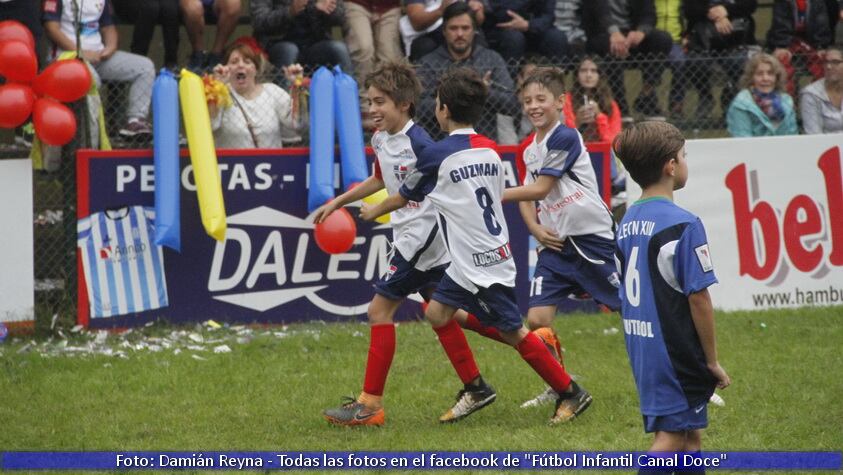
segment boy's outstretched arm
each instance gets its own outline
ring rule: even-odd
[[[537,219],[536,209],[532,201],[522,201],[518,203],[519,205],[519,210],[529,232],[535,237],[538,242],[547,248],[561,252],[563,241],[555,231],[540,224]]]
[[[693,322],[699,337],[706,359],[707,366],[712,373],[718,380],[717,387],[721,389],[726,387],[731,383],[730,378],[723,368],[719,364],[717,355],[715,331],[714,314],[713,307],[708,289],[703,290],[690,294],[688,298]]]
[[[314,223],[318,224],[322,222],[335,210],[348,204],[366,197],[384,188],[384,183],[382,179],[372,175],[356,186],[325,204],[316,210],[314,216]]]
[[[539,175],[534,183],[517,187],[505,188],[502,199],[503,202],[516,201],[536,201],[544,199],[548,194],[559,178],[547,175]]]
[[[360,216],[363,220],[371,221],[380,216],[402,208],[410,201],[399,193],[397,193],[390,196],[380,203],[376,205],[371,205],[365,204],[361,207]]]

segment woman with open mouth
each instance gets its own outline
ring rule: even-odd
[[[229,90],[232,104],[226,108],[214,103],[209,103],[209,109],[215,141],[217,148],[283,148],[282,129],[296,133],[303,126],[293,112],[295,108],[290,95],[276,84],[258,82],[258,77],[263,75],[266,64],[265,54],[255,45],[247,41],[237,41],[227,49],[224,58],[224,64],[214,66],[214,77],[226,84]],[[302,74],[303,69],[298,63],[284,69],[284,73],[290,83]]]

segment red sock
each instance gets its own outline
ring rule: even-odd
[[[370,327],[370,343],[363,390],[366,393],[377,396],[382,396],[390,366],[395,352],[396,343],[395,328],[394,323],[374,325]]]
[[[467,384],[479,376],[480,372],[473,357],[471,349],[460,326],[454,319],[445,325],[434,329],[443,348],[462,382]]]
[[[551,388],[560,393],[566,391],[569,387],[571,381],[570,377],[558,361],[547,348],[540,338],[531,332],[515,347],[525,361],[534,369]]]
[[[473,331],[483,336],[500,342],[505,343],[500,334],[499,330],[493,327],[484,326],[475,315],[468,313],[465,324],[465,328]]]

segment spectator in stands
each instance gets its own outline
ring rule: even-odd
[[[804,131],[808,134],[815,134],[843,132],[843,48],[835,46],[826,49],[824,61],[825,71],[825,77],[807,86],[801,91],[800,100],[800,109]]]
[[[406,54],[412,62],[416,62],[424,56],[445,43],[442,31],[442,15],[446,7],[458,0],[405,0],[406,15],[401,18],[399,26]],[[468,4],[475,13],[475,19],[478,26],[483,25],[485,18],[485,6],[482,0],[467,0]],[[475,36],[475,41],[483,41],[479,34]]]
[[[418,72],[423,88],[419,109],[420,120],[426,121],[426,128],[431,131],[438,130],[434,123],[435,95],[439,78],[451,67],[471,67],[481,75],[489,88],[489,94],[483,116],[475,125],[478,132],[497,141],[497,113],[512,117],[520,114],[520,105],[514,92],[512,79],[508,72],[506,63],[499,54],[474,42],[476,30],[474,11],[466,2],[455,2],[448,6],[443,13],[443,33],[446,43],[422,58],[419,64]]]
[[[127,116],[127,123],[119,130],[119,134],[125,137],[151,134],[151,129],[146,119],[148,115],[155,72],[153,62],[146,57],[118,50],[118,33],[113,21],[113,14],[110,0],[96,2],[78,2],[80,23],[84,26],[81,30],[81,55],[90,65],[94,79],[98,85],[104,80],[130,82]],[[49,56],[52,61],[65,51],[76,51],[76,36],[74,16],[74,0],[45,1],[43,16],[46,36],[53,43]]]
[[[822,54],[824,49],[832,43],[833,37],[828,18],[828,10],[822,0],[775,0],[773,7],[773,15],[772,24],[767,35],[767,45],[784,67],[787,74],[787,89],[790,94],[795,94],[796,88],[793,78],[797,67],[806,69],[814,79],[820,79],[823,74]]]
[[[748,49],[755,44],[755,24],[752,16],[757,7],[757,0],[710,0],[703,2],[686,1],[683,8],[686,20],[689,39],[688,47],[696,70],[688,72],[687,78],[699,93],[699,100],[696,115],[703,117],[708,116],[713,107],[713,97],[707,65],[708,58],[714,57],[725,73],[729,81],[722,90],[720,99],[721,107],[725,110],[737,91],[737,84],[748,58]]]
[[[652,118],[662,116],[662,112],[656,94],[656,89],[664,68],[664,62],[658,59],[666,57],[670,53],[673,42],[669,34],[655,28],[655,11],[654,0],[608,0],[608,28],[604,30],[593,29],[601,23],[593,22],[587,25],[587,51],[603,56],[608,55],[617,60],[606,64],[607,78],[623,115],[629,114],[624,85],[624,69],[628,67],[637,67],[641,69],[643,78],[641,91],[635,101],[635,109],[644,116]]]
[[[166,67],[175,70],[178,66],[178,52],[180,28],[179,7],[179,0],[112,0],[117,15],[121,20],[133,24],[133,33],[130,51],[143,56],[147,56],[156,24],[161,23],[164,48],[164,63]]]
[[[367,75],[373,70],[377,62],[395,61],[402,57],[398,25],[401,14],[401,7],[400,0],[348,0],[345,5],[345,14],[346,26],[345,39],[361,89],[361,97],[366,96],[362,86]]]
[[[211,69],[221,61],[221,56],[238,23],[241,12],[241,0],[179,0],[181,11],[192,49],[192,53],[188,62],[188,68],[195,71]],[[204,33],[206,23],[216,22],[217,29],[213,45],[210,51],[206,51]]]
[[[264,53],[246,43],[235,43],[225,52],[225,65],[218,65],[214,70],[214,77],[228,85],[232,101],[230,106],[222,108],[213,103],[209,103],[209,112],[211,117],[216,146],[220,148],[282,148],[282,129],[294,131],[300,129],[299,119],[292,114],[295,108],[290,95],[276,84],[270,83],[257,83],[257,77],[263,73],[266,63]],[[302,74],[302,66],[295,64],[285,68],[284,73],[290,82],[294,81],[296,76]]]
[[[351,74],[355,71],[347,46],[341,41],[332,40],[331,27],[343,25],[345,13],[344,0],[251,0],[251,11],[254,33],[268,53],[270,62],[279,69],[295,63],[300,63],[311,66],[339,64],[344,71]]]
[[[587,24],[604,22],[603,26],[598,26],[593,30],[604,31],[608,28],[607,18],[608,5],[607,0],[555,0],[554,27],[563,33],[571,51],[576,55],[582,54],[585,50]]]
[[[36,52],[40,62],[43,50],[39,47],[43,36],[43,31],[40,19],[40,15],[39,2],[31,0],[0,0],[0,21],[7,20],[15,20],[25,25],[32,32],[36,45]]]
[[[612,142],[617,134],[621,131],[621,115],[619,107],[614,100],[610,89],[605,78],[601,73],[596,58],[592,57],[585,57],[578,65],[575,80],[570,92],[566,94],[563,110],[565,123],[569,127],[579,129],[585,141],[595,141]]]
[[[840,21],[843,20],[843,0],[825,0],[825,2],[828,14],[829,25],[832,36],[834,39],[837,26]]]
[[[759,53],[752,57],[748,62],[739,84],[742,89],[730,104],[727,114],[727,129],[733,137],[750,137],[798,134],[795,109],[792,97],[785,91],[786,75],[783,67],[774,56],[764,53]]]
[[[518,69],[518,65],[527,52],[540,54],[557,63],[562,62],[573,53],[573,47],[569,45],[565,33],[554,27],[556,0],[488,0],[488,6],[485,11],[487,20],[483,25],[486,38],[491,48],[499,52],[510,67],[514,76]]]
[[[668,56],[668,62],[672,71],[672,78],[669,96],[669,111],[672,117],[681,118],[688,78],[686,77],[687,59],[684,31],[684,19],[681,5],[694,2],[684,2],[680,0],[662,0],[655,2],[656,24],[657,28],[668,33],[673,41],[672,47]]]

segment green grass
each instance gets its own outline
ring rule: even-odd
[[[619,327],[617,315],[576,315],[556,318],[555,326],[566,349],[566,364],[596,399],[590,410],[572,424],[548,427],[551,406],[524,410],[517,406],[545,387],[513,349],[467,332],[485,379],[498,389],[497,403],[456,425],[439,425],[436,419],[451,403],[460,384],[427,323],[403,323],[397,328],[398,346],[386,391],[387,425],[382,428],[348,429],[329,426],[321,417],[321,410],[338,404],[341,396],[360,391],[368,344],[368,328],[361,323],[291,325],[281,338],[258,328],[252,341],[238,345],[231,330],[205,331],[205,338],[225,338],[234,351],[224,354],[200,353],[206,361],[191,358],[192,351],[127,351],[128,359],[97,355],[44,357],[58,342],[40,342],[19,354],[24,342],[11,342],[1,347],[0,391],[2,395],[0,445],[3,450],[312,450],[316,451],[499,450],[523,451],[566,450],[646,450],[652,438],[644,433],[621,332],[604,335],[604,329]],[[727,405],[709,409],[710,425],[704,436],[705,450],[843,450],[843,308],[836,308],[720,313],[717,320],[720,359],[734,383],[721,393]],[[169,334],[173,329],[153,327],[130,335],[132,340]],[[70,346],[86,343],[93,335],[72,338]],[[118,350],[121,336],[108,337]]]

